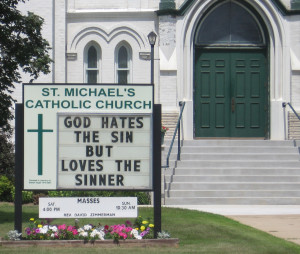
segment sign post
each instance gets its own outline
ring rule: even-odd
[[[154,105],[154,117],[153,134],[154,132],[153,139],[153,165],[154,175],[153,173],[154,179],[153,183],[154,187],[154,223],[155,227],[154,228],[154,237],[157,238],[157,234],[162,231],[161,230],[161,106],[159,103],[158,105]]]
[[[14,228],[19,232],[22,232],[22,200],[23,180],[23,174],[24,156],[23,158],[24,152],[23,148],[24,146],[24,135],[23,137],[24,129],[24,111],[23,104],[16,104],[15,111],[15,124],[16,128],[15,133],[15,203],[15,209],[14,213],[15,217],[15,224]]]

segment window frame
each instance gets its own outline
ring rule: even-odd
[[[132,49],[130,45],[127,42],[123,41],[120,43],[119,43],[115,49],[115,82],[119,84],[127,84],[132,83]],[[124,47],[127,51],[127,68],[125,68],[119,67],[119,52],[122,47]],[[127,83],[119,83],[119,71],[127,71]]]
[[[194,42],[197,47],[214,48],[222,47],[243,48],[245,47],[262,48],[266,47],[267,42],[266,39],[263,27],[262,27],[261,23],[258,18],[252,10],[246,6],[239,3],[240,2],[234,1],[226,1],[224,2],[216,5],[208,11],[202,21],[199,23],[195,33]],[[262,41],[258,43],[256,41],[255,43],[251,42],[233,42],[235,41],[223,43],[225,42],[202,42],[198,39],[200,35],[201,31],[202,28],[204,24],[206,24],[207,20],[215,10],[223,8],[225,4],[235,5],[247,12],[250,17],[251,15],[251,17],[258,29],[257,30]],[[229,33],[228,35],[230,36],[233,34]]]
[[[101,49],[99,45],[96,42],[92,41],[87,44],[84,50],[84,83],[89,83],[88,80],[88,71],[97,71],[97,78],[96,83],[100,83],[101,81],[100,69],[101,65]],[[95,67],[88,67],[88,57],[89,49],[92,47],[94,47],[97,53],[97,57],[96,62],[97,66]],[[90,84],[92,84],[91,82]]]

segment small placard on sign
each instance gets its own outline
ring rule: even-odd
[[[73,197],[67,198],[64,197],[60,198],[39,198],[39,218],[133,218],[137,217],[137,197]]]

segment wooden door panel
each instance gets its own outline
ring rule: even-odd
[[[200,127],[203,128],[207,128],[207,129],[211,127],[210,115],[212,114],[210,114],[211,108],[210,103],[201,103],[200,110],[200,114],[198,115],[201,115],[201,118],[199,122],[200,122]]]
[[[215,85],[215,97],[218,98],[225,98],[226,94],[226,88],[227,90],[226,83],[226,73],[223,72],[225,71],[217,71],[219,72],[216,72],[215,80],[216,78]]]
[[[228,69],[229,71],[229,58],[228,54],[224,54],[207,52],[196,52],[195,59],[196,62],[195,67],[195,78],[194,97],[195,105],[194,109],[195,131],[195,137],[211,137],[216,136],[225,137],[229,135],[230,117],[228,110],[227,110],[230,105],[230,89],[228,88],[229,80]]]
[[[251,103],[250,106],[250,128],[260,128],[260,126],[264,123],[261,123],[261,119],[260,115],[261,109],[260,103]]]
[[[231,82],[236,85],[231,87],[231,93],[235,100],[235,105],[236,111],[231,116],[231,137],[265,137],[266,133],[267,113],[264,109],[267,104],[267,94],[265,85],[267,76],[265,62],[266,64],[266,58],[264,52],[258,52],[247,50],[249,51],[243,51],[231,52]]]
[[[246,107],[245,103],[236,103],[235,108],[235,113],[236,117],[235,118],[235,126],[234,124],[233,128],[245,128],[246,126],[246,116],[245,118],[246,111]]]
[[[226,128],[226,104],[224,103],[220,103],[220,102],[215,104],[215,128],[219,128],[223,129]]]
[[[251,95],[250,93],[251,98],[260,98],[261,96],[261,92],[260,85],[263,85],[261,79],[261,73],[252,71],[250,74],[250,89]]]

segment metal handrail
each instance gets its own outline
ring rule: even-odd
[[[287,105],[290,107],[299,120],[300,120],[300,117],[293,107],[288,101],[288,103],[284,102],[283,101],[282,106],[284,109],[286,106]]]
[[[178,145],[177,160],[180,160],[181,147],[180,140],[181,142],[180,133],[180,124],[182,117],[183,111],[185,106],[185,102],[181,102],[183,101],[179,102],[179,106],[181,107],[180,113],[175,130],[173,136],[168,153],[166,160],[166,165],[161,167],[164,168],[169,168],[169,160],[173,146],[177,132],[178,130]]]

